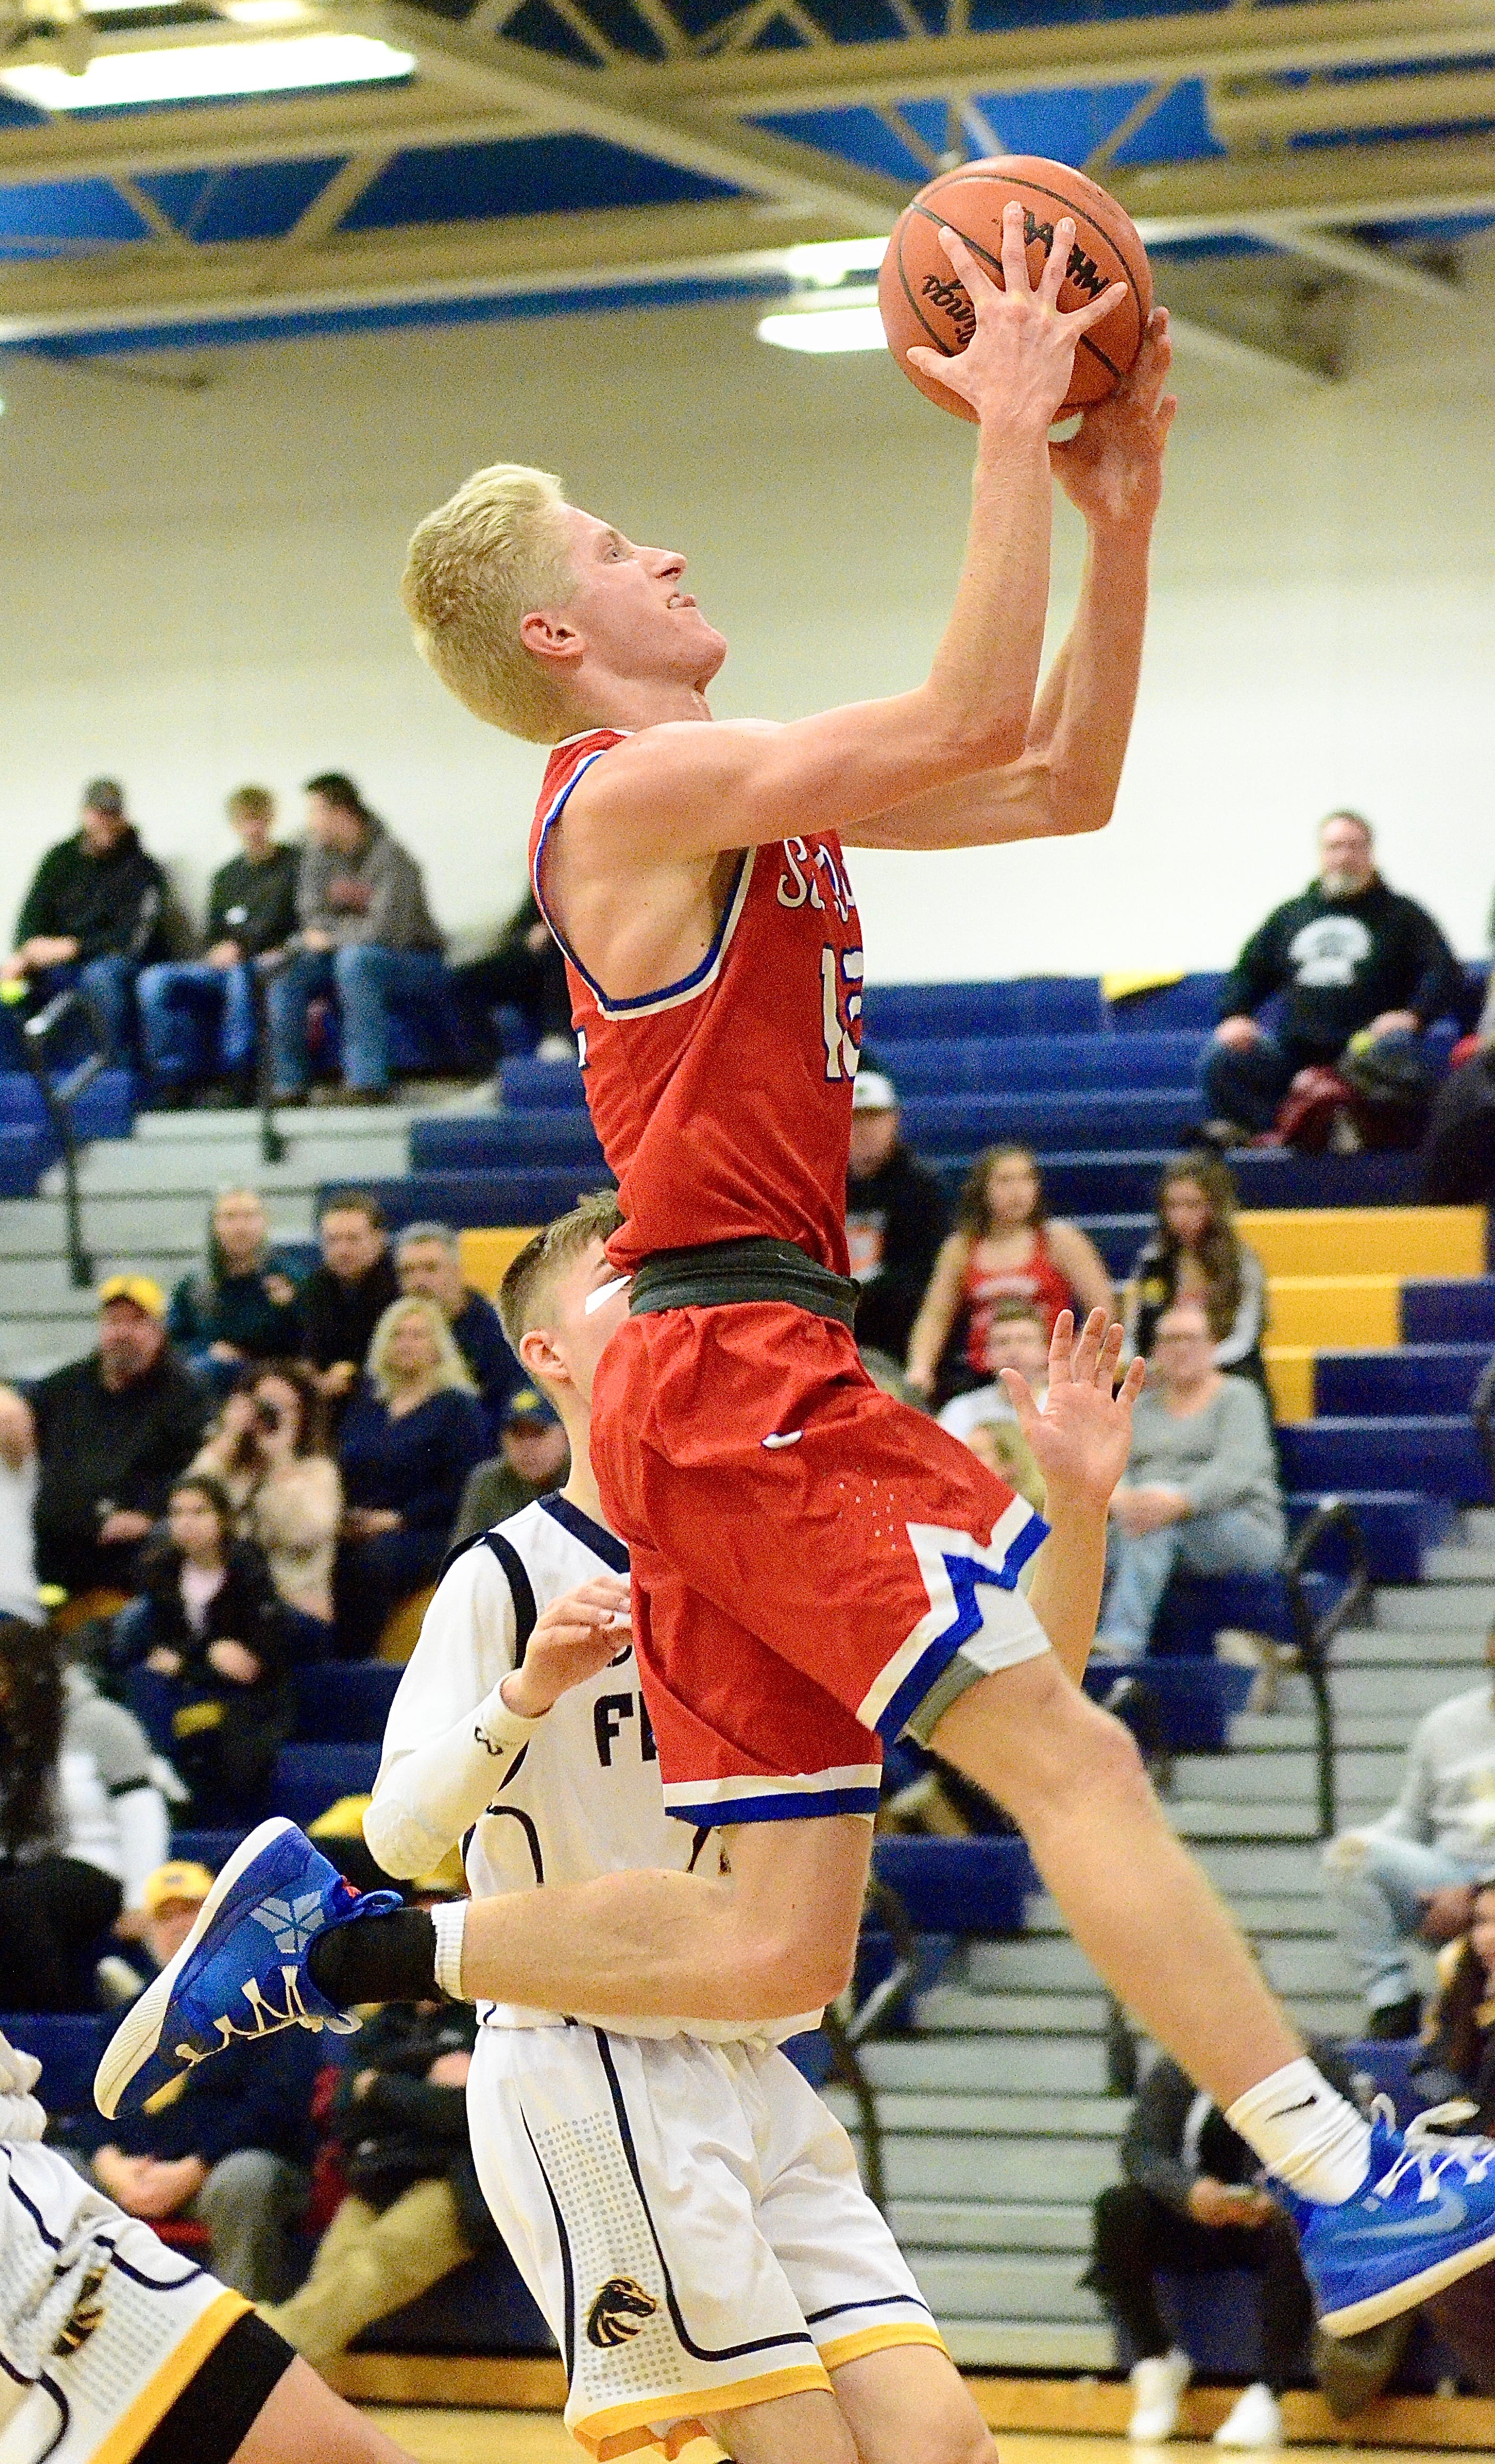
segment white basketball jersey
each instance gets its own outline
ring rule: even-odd
[[[465,1845],[465,1867],[473,1897],[589,1881],[606,1873],[640,1869],[690,1870],[700,1857],[716,1859],[720,1833],[697,1832],[665,1813],[656,1749],[630,1641],[602,1672],[562,1694],[507,1770]],[[454,1560],[437,1588],[386,1724],[380,1780],[399,1757],[442,1737],[481,1704],[518,1661],[522,1612],[503,1565],[485,1534]],[[532,1592],[534,1614],[605,1572],[627,1577],[628,1560],[625,1544],[564,1498],[554,1494],[495,1527],[517,1558]],[[819,2024],[816,2013],[758,2027],[737,2022],[607,2018],[617,2033],[662,2037],[683,2033],[715,2040],[781,2039]],[[481,2003],[478,2015],[485,2026],[557,2025],[563,2014]]]

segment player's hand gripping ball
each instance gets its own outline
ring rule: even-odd
[[[1125,282],[1128,296],[1078,340],[1072,383],[1058,416],[1066,417],[1111,395],[1134,363],[1153,311],[1152,270],[1135,226],[1116,201],[1081,172],[1040,158],[1015,156],[973,161],[938,177],[914,196],[893,230],[880,274],[879,306],[890,351],[912,384],[939,406],[971,422],[978,416],[971,405],[907,360],[910,347],[933,348],[955,358],[970,341],[976,320],[970,297],[952,268],[939,237],[942,227],[957,231],[995,283],[1003,286],[1000,248],[1003,208],[1013,198],[1022,205],[1029,279],[1037,285],[1061,215],[1073,218],[1076,233],[1057,305],[1067,314],[1098,298],[1111,282]]]

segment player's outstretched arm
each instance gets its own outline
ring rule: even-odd
[[[1164,390],[1171,361],[1166,310],[1155,311],[1137,362],[1119,393],[1087,412],[1075,437],[1049,450],[1055,474],[1088,522],[1086,563],[1074,623],[1043,686],[1020,758],[996,771],[933,790],[845,832],[850,844],[915,848],[1000,843],[1097,831],[1110,820],[1129,739],[1139,680],[1146,615],[1151,534],[1161,493],[1163,454],[1177,403]]]
[[[592,767],[571,795],[564,837],[579,845],[582,871],[594,847],[615,866],[620,848],[641,866],[772,842],[805,828],[846,831],[912,795],[981,773],[1020,756],[1028,737],[1047,609],[1051,504],[1047,433],[1069,385],[1077,341],[1114,305],[1118,285],[1076,311],[1061,314],[1056,304],[1074,228],[1063,219],[1036,289],[1029,281],[1020,207],[1003,216],[1003,289],[991,280],[954,231],[943,234],[945,248],[976,308],[976,329],[965,352],[936,363],[941,382],[973,404],[980,422],[972,515],[956,605],[925,683],[903,695],[852,705],[784,725],[675,722],[647,729]]]
[[[1082,1681],[1094,1637],[1105,1576],[1108,1509],[1130,1453],[1132,1405],[1145,1381],[1144,1365],[1136,1359],[1119,1386],[1115,1385],[1124,1330],[1097,1309],[1077,1334],[1072,1314],[1064,1310],[1056,1321],[1050,1347],[1048,1389],[1042,1411],[1020,1372],[1001,1373],[1020,1423],[1045,1483],[1044,1514],[1051,1529],[1038,1555],[1029,1601],[1063,1666],[1076,1683]]]
[[[869,1857],[871,1825],[864,1816],[839,1816],[738,1825],[724,1834],[730,1870],[717,1876],[628,1870],[587,1882],[471,1901],[465,1912],[460,1982],[464,1996],[595,2015],[765,2022],[820,2008],[845,1989],[853,1968]]]

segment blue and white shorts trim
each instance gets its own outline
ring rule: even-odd
[[[907,1529],[929,1599],[929,1608],[884,1667],[858,1707],[858,1718],[886,1740],[900,1735],[957,1652],[981,1675],[1018,1664],[1049,1649],[1048,1639],[1017,1584],[1020,1573],[1047,1534],[1047,1526],[1022,1498],[1014,1498],[984,1546],[961,1529],[911,1523]]]
[[[732,1823],[849,1815],[875,1815],[879,1800],[880,1764],[875,1762],[796,1774],[756,1775],[734,1774],[707,1781],[695,1780],[664,1785],[666,1811],[674,1817],[707,1828]]]

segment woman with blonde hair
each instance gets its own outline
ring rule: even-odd
[[[1070,1309],[1081,1325],[1093,1309],[1114,1312],[1110,1273],[1092,1243],[1074,1223],[1048,1216],[1038,1160],[1025,1147],[1001,1144],[977,1157],[960,1194],[955,1229],[942,1244],[911,1336],[907,1365],[910,1380],[924,1397],[959,1393],[990,1382],[987,1338],[995,1310],[1001,1301],[1022,1300],[1035,1309],[1048,1336],[1062,1309]],[[953,1333],[963,1318],[958,1358],[946,1362]]]
[[[488,1450],[486,1426],[470,1373],[454,1341],[444,1310],[434,1301],[411,1295],[389,1304],[374,1329],[362,1380],[337,1438],[345,1502],[336,1582],[338,1649],[346,1658],[371,1654],[390,1612],[401,1600],[435,1579],[467,1476]]]

